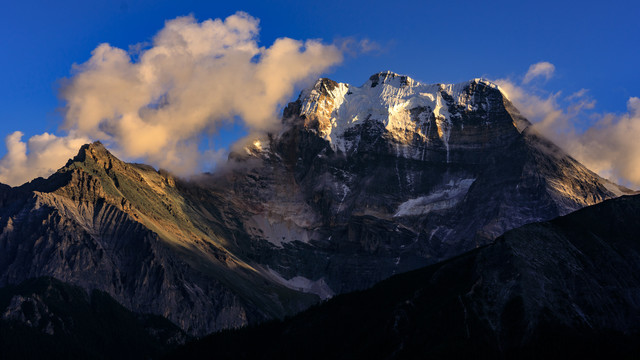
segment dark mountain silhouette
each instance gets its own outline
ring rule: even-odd
[[[66,284],[52,278],[43,277],[28,280],[18,285],[0,289],[0,308],[3,309],[0,318],[0,347],[3,359],[88,359],[104,359],[115,358],[138,359],[158,356],[170,349],[184,343],[188,338],[182,330],[161,316],[135,314],[123,307],[107,294],[97,290],[90,293],[79,287]]]

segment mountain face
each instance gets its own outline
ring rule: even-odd
[[[388,279],[367,290],[339,296],[283,322],[274,322],[257,327],[216,334],[190,345],[174,354],[173,358],[204,358],[215,350],[217,358],[250,359],[351,358],[410,359],[417,358],[513,358],[542,359],[566,357],[571,358],[636,358],[640,350],[640,224],[640,196],[625,196],[583,209],[552,221],[530,224],[505,233],[492,244],[447,261]]]
[[[297,277],[323,282],[322,292],[337,293],[365,288],[386,277],[443,260],[488,243],[505,231],[532,222],[550,219],[629,191],[597,176],[537,133],[496,85],[478,79],[455,85],[425,85],[403,76],[387,72],[374,75],[360,88],[322,78],[284,110],[282,133],[252,143],[243,154],[234,154],[235,160],[246,163],[224,181],[214,181],[217,187],[235,190],[229,199],[244,208],[243,226],[262,249],[248,255],[286,279]]]
[[[48,276],[91,290],[96,289],[106,292],[123,305],[136,312],[163,315],[191,334],[202,334],[224,328],[230,328],[294,313],[316,302],[317,296],[297,292],[263,276],[255,269],[231,253],[233,236],[215,216],[219,208],[226,206],[211,191],[199,202],[192,202],[185,193],[197,198],[199,192],[183,190],[169,174],[156,172],[152,167],[124,163],[113,156],[99,143],[83,146],[78,155],[48,179],[40,179],[3,193],[0,217],[0,285],[16,284],[33,277]]]
[[[133,312],[163,315],[189,333],[199,335],[293,314],[333,295],[367,287],[391,275],[438,262],[486,244],[506,230],[534,221],[546,220],[630,191],[598,177],[536,133],[495,85],[480,80],[454,85],[425,85],[406,77],[386,72],[374,75],[361,88],[321,79],[285,109],[281,131],[255,141],[239,153],[233,153],[225,170],[186,181],[144,165],[123,163],[98,143],[82,146],[77,156],[48,179],[37,179],[18,188],[0,187],[0,286],[16,284],[33,277],[50,276],[86,289],[104,291]]]

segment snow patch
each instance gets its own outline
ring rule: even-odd
[[[425,215],[432,211],[447,209],[451,208],[458,204],[464,197],[475,180],[472,178],[469,179],[453,180],[443,186],[437,188],[428,195],[408,200],[399,205],[394,217],[413,216]]]
[[[451,116],[449,113],[447,108],[443,106],[443,100],[442,96],[438,92],[436,99],[436,104],[433,112],[436,120],[436,124],[438,129],[438,134],[444,145],[446,150],[446,162],[449,163],[449,141],[453,124],[451,120]]]
[[[323,300],[333,297],[335,294],[333,290],[328,286],[323,277],[317,280],[311,280],[305,277],[300,276],[296,276],[290,279],[285,279],[282,275],[270,268],[268,268],[269,273],[274,280],[282,285],[294,290],[306,293],[311,293],[319,296]]]
[[[340,201],[338,208],[337,213],[340,213],[343,203],[350,191],[349,187],[345,184],[341,184],[343,195]]]
[[[612,193],[617,197],[619,197],[623,195],[629,195],[623,191],[619,186],[607,180],[602,181],[602,182],[606,189]]]

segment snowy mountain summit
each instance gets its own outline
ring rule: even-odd
[[[234,154],[231,161],[251,158],[250,167],[237,167],[228,185],[234,189],[234,204],[240,204],[246,216],[243,226],[260,247],[262,263],[285,280],[299,277],[322,283],[323,293],[339,293],[369,286],[377,279],[446,259],[490,242],[506,231],[527,223],[547,220],[631,191],[599,177],[535,131],[498,86],[480,78],[457,84],[423,84],[408,77],[390,72],[382,72],[373,75],[360,87],[321,78],[284,109],[281,132],[250,146],[244,154]]]
[[[485,123],[481,126],[490,127],[492,108],[503,108],[500,96],[487,96],[487,93],[502,94],[497,85],[482,79],[478,79],[456,84],[423,84],[408,77],[388,71],[375,74],[360,87],[335,82],[329,79],[319,79],[313,87],[302,92],[299,99],[301,103],[300,115],[317,123],[317,129],[321,137],[330,142],[334,151],[350,152],[359,143],[345,139],[344,134],[370,120],[379,122],[384,128],[388,137],[397,145],[401,147],[417,142],[423,144],[437,142],[446,152],[446,161],[450,160],[450,142],[453,130],[457,128],[463,131],[465,126],[477,126],[463,115],[474,111]],[[404,156],[419,158],[424,157],[424,152],[405,151]],[[521,130],[530,124],[519,118],[520,124],[512,124]]]

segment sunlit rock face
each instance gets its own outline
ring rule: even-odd
[[[527,223],[549,219],[630,191],[597,176],[537,133],[495,84],[479,79],[452,85],[425,85],[405,76],[385,72],[374,75],[360,87],[320,79],[284,110],[282,132],[257,142],[232,158],[248,165],[227,178],[234,191],[233,199],[247,210],[243,224],[259,249],[248,255],[287,278],[299,276],[312,280],[322,280],[334,294],[368,286],[391,275],[449,258],[490,242],[504,231]]]
[[[2,189],[0,215],[0,287],[21,282],[29,278],[48,276],[91,290],[96,289],[107,292],[121,304],[138,313],[150,313],[164,316],[191,334],[201,335],[225,328],[232,328],[294,313],[316,302],[317,296],[292,290],[267,277],[234,255],[233,234],[213,216],[219,203],[214,192],[203,195],[194,187],[145,165],[127,164],[114,157],[99,143],[82,146],[78,155],[48,179],[39,178],[18,188]]]

